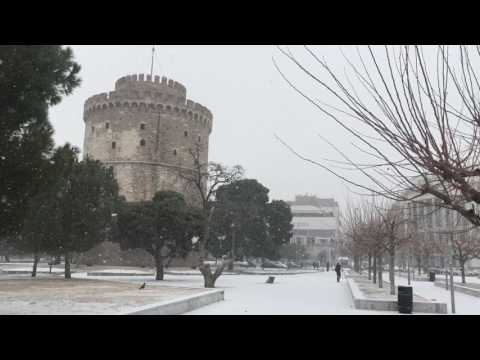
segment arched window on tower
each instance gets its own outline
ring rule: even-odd
[[[144,139],[141,139],[140,142],[140,146],[145,146],[146,143]]]
[[[112,142],[112,149],[115,149],[116,147],[116,142]]]
[[[175,148],[173,151],[173,155],[176,156],[177,155],[177,151]]]
[[[145,125],[143,122],[140,126],[141,131],[142,130],[145,130]]]
[[[184,136],[187,137],[188,137],[188,131],[184,131]]]
[[[109,122],[106,122],[106,129],[109,129],[110,127],[110,126]]]
[[[201,136],[198,136],[198,142],[201,142]]]

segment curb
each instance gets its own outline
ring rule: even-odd
[[[87,276],[155,276],[155,273],[143,273],[145,274],[139,273],[123,273],[105,272],[87,272]]]
[[[365,310],[388,311],[398,311],[398,305],[397,301],[391,300],[369,299],[363,294],[358,286],[352,278],[348,278],[347,280],[350,292],[352,296],[355,308]],[[413,306],[412,313],[430,313],[447,314],[447,304],[439,302],[430,302],[414,301]],[[384,283],[387,283],[384,279]]]
[[[462,293],[476,297],[480,297],[480,289],[472,288],[462,285],[454,284],[454,290],[460,293]],[[434,285],[438,287],[446,288],[445,287],[445,282],[439,281],[435,281]],[[448,281],[449,286],[450,285],[450,281]]]
[[[178,315],[183,314],[213,303],[224,300],[224,290],[212,290],[205,293],[187,296],[181,298],[143,306],[121,313],[121,315]]]

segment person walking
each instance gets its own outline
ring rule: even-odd
[[[328,273],[330,266],[330,264],[327,260],[326,266],[326,270]]]
[[[337,282],[339,282],[341,277],[341,266],[339,262],[338,261],[335,267],[335,271],[337,275]]]

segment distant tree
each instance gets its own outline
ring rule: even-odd
[[[271,243],[271,257],[278,259],[280,256],[279,250],[281,246],[288,243],[291,239],[293,226],[292,221],[293,217],[290,206],[285,201],[279,200],[273,200],[267,204],[267,219],[269,239]]]
[[[0,256],[3,256],[6,263],[7,262],[11,261],[9,257],[13,250],[13,248],[11,244],[6,238],[2,239],[0,237]]]
[[[192,241],[195,237],[199,238],[203,229],[202,215],[200,211],[188,206],[182,194],[171,191],[159,191],[154,197],[152,201],[139,203],[126,203],[119,210],[117,223],[120,243],[122,249],[144,249],[154,257],[156,266],[156,280],[164,280],[164,261],[175,256],[185,257],[191,249]]]
[[[231,257],[234,261],[238,256],[250,256],[265,257],[268,239],[267,218],[268,189],[254,179],[242,179],[220,187],[217,191],[216,198],[217,210],[223,214],[222,224],[229,240],[231,245]]]
[[[306,247],[304,245],[292,243],[289,243],[281,245],[278,251],[281,258],[285,258],[289,260],[295,261],[299,259],[303,259],[307,253]]]
[[[38,183],[43,175],[40,170],[42,161],[50,154],[53,147],[52,135],[53,131],[48,119],[48,108],[59,103],[63,96],[69,95],[80,83],[78,76],[80,66],[74,61],[71,49],[56,45],[41,46],[4,45],[0,47],[0,219],[0,238],[17,239],[27,211],[28,200],[38,192]]]

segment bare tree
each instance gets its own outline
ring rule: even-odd
[[[441,240],[437,242],[437,251],[447,257],[449,242],[452,249],[452,258],[458,262],[461,271],[462,283],[466,284],[465,269],[465,264],[470,260],[480,258],[480,236],[478,228],[467,223],[465,218],[451,214],[446,214],[446,217],[449,221],[443,231],[437,231],[436,236],[440,238]]]
[[[318,165],[359,189],[367,190],[395,201],[410,201],[429,193],[439,200],[439,205],[458,212],[476,226],[480,225],[480,216],[469,204],[480,204],[480,189],[479,185],[480,129],[480,46],[447,46],[425,47],[420,46],[384,47],[381,54],[377,47],[356,48],[358,59],[357,66],[351,57],[344,55],[349,74],[342,75],[326,62],[317,51],[305,45],[304,50],[307,60],[302,60],[289,49],[278,48],[290,63],[325,93],[310,95],[289,79],[274,60],[276,68],[291,87],[319,110],[323,116],[334,121],[355,139],[355,147],[369,159],[363,163],[355,162],[343,151],[325,139],[338,153],[341,159],[327,165],[323,162],[315,161],[301,155],[281,140],[293,152],[302,159]],[[337,170],[339,166],[360,173],[368,183],[362,183],[344,175]],[[318,99],[325,99],[324,95],[333,97],[333,102],[326,104]]]
[[[411,237],[411,233],[404,233],[405,224],[410,220],[406,217],[401,205],[397,203],[393,204],[387,201],[381,201],[374,205],[377,212],[381,220],[384,233],[385,236],[380,244],[389,257],[389,275],[390,291],[391,295],[395,295],[395,258],[397,250],[409,241]]]
[[[210,227],[215,208],[215,196],[217,189],[221,186],[240,179],[243,175],[244,171],[242,167],[238,165],[228,168],[221,164],[212,162],[206,163],[202,161],[202,148],[198,145],[193,149],[188,150],[193,164],[193,168],[178,167],[178,176],[185,182],[186,190],[198,195],[198,206],[203,210],[205,221],[203,236],[198,242],[198,250],[199,254],[198,263],[198,267],[202,274],[204,279],[204,286],[208,288],[215,287],[215,283],[217,279],[222,273],[224,269],[233,259],[226,260],[219,263],[213,273],[210,265],[206,260],[208,256],[208,243],[210,236]]]

